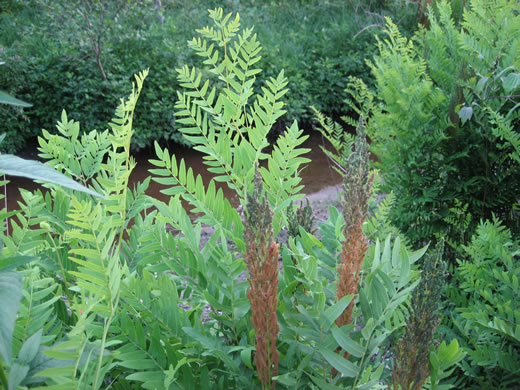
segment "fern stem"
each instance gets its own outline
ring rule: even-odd
[[[0,381],[2,385],[2,389],[8,390],[8,383],[7,378],[5,374],[1,360],[0,361]]]
[[[359,369],[358,374],[357,374],[353,384],[352,387],[353,390],[357,388],[357,384],[359,379],[359,377],[363,371],[363,368],[365,360],[367,355],[367,351],[370,344],[372,338],[375,332],[375,326],[369,337],[366,343],[367,347],[364,352],[359,364]]]
[[[92,389],[95,390],[98,388],[97,385],[102,366],[102,362],[104,353],[105,345],[108,333],[108,330],[113,319],[114,314],[114,310],[112,307],[112,312],[110,316],[107,320],[104,327],[102,341],[101,340],[100,352],[99,356],[96,371],[96,375],[93,384]]]
[[[222,162],[221,154],[217,153],[215,154],[220,157],[220,160],[217,160],[222,168],[225,168],[226,174],[231,180],[236,188],[242,189],[242,193],[238,194],[240,198],[245,198],[245,184],[243,180],[241,180],[239,176],[234,172],[233,168],[230,164],[225,161]],[[196,126],[199,128],[201,134],[206,141],[206,146],[211,146],[214,151],[216,151],[212,144],[210,142],[207,136],[199,125]],[[199,88],[194,88],[197,92],[200,98],[204,101],[211,107],[211,106],[201,92]],[[196,121],[196,117],[192,115],[190,117]],[[219,113],[219,117],[223,119],[221,115]],[[243,138],[243,136],[238,130],[238,132]]]
[[[50,232],[47,232],[48,235],[50,239],[53,244],[56,251],[56,253],[63,280],[63,282],[65,294],[70,304],[71,301],[72,303],[72,297],[70,296],[68,286],[67,279],[62,259],[59,253],[58,248]]]

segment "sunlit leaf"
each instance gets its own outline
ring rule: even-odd
[[[37,161],[23,159],[13,155],[4,155],[0,155],[0,172],[6,175],[24,177],[35,180],[39,180],[51,183],[99,197],[103,197],[103,195],[89,189],[57,171]]]

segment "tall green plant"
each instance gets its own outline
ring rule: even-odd
[[[177,70],[180,83],[187,90],[182,92],[176,105],[178,122],[184,124],[180,130],[195,149],[204,153],[204,162],[215,176],[205,187],[200,176],[195,177],[192,170],[156,144],[158,159],[151,161],[157,168],[150,171],[155,175],[154,180],[169,187],[164,193],[174,197],[168,206],[155,201],[161,218],[170,216],[173,226],[184,232],[187,244],[194,256],[189,272],[181,271],[180,275],[195,277],[204,282],[198,285],[188,282],[193,301],[208,303],[212,310],[212,319],[206,326],[183,329],[187,336],[196,342],[201,351],[216,358],[215,364],[207,365],[210,375],[215,375],[223,365],[231,366],[231,372],[222,383],[246,384],[248,380],[242,371],[251,365],[252,350],[249,339],[252,328],[244,316],[249,310],[244,282],[236,280],[245,267],[244,259],[233,260],[239,253],[247,253],[252,289],[258,289],[260,282],[274,285],[268,299],[276,301],[276,283],[271,272],[262,273],[264,256],[252,248],[256,245],[263,247],[251,234],[251,229],[260,229],[257,234],[268,234],[258,226],[245,228],[240,216],[224,197],[217,183],[223,183],[235,192],[251,217],[256,219],[257,213],[247,201],[247,193],[252,193],[256,165],[265,187],[266,207],[273,209],[272,223],[275,237],[287,221],[285,210],[292,202],[301,198],[300,167],[309,160],[301,156],[309,150],[299,147],[306,138],[295,123],[278,138],[271,153],[266,152],[268,145],[267,136],[276,121],[284,114],[282,98],[287,91],[287,81],[282,72],[261,87],[261,93],[255,93],[256,76],[261,70],[255,67],[259,60],[261,47],[251,29],[240,30],[239,16],[224,15],[222,9],[209,12],[215,26],[198,30],[200,36],[189,42],[189,46],[205,60],[203,70],[185,67]],[[269,322],[266,316],[275,316],[276,305],[270,309],[270,314],[259,311],[253,293],[252,304],[257,343],[255,359],[261,382],[264,386],[270,386],[272,376],[276,374],[276,363],[266,358],[276,356],[276,335],[273,331],[274,323],[265,330],[271,333],[267,346],[263,344],[262,324]],[[200,253],[200,225],[193,231],[184,211],[176,206],[180,198],[186,201],[193,211],[202,215],[196,221],[215,227],[212,237]],[[203,341],[215,332],[223,336],[224,343],[207,343]],[[227,357],[231,347],[240,354],[243,364],[229,363],[234,354]],[[278,258],[271,253],[270,258],[272,271],[277,271]],[[179,268],[170,262],[169,267]]]
[[[89,186],[94,186],[101,194],[82,186],[87,194],[63,196],[63,190],[52,188],[48,195],[24,193],[25,205],[17,216],[18,222],[12,220],[12,236],[4,237],[5,246],[3,256],[14,259],[29,255],[38,255],[42,260],[42,271],[35,266],[27,270],[24,293],[14,332],[13,347],[15,359],[6,360],[9,366],[9,388],[15,388],[18,384],[43,383],[65,386],[69,388],[100,388],[107,372],[114,367],[113,358],[106,350],[115,343],[108,340],[109,332],[114,322],[119,320],[120,283],[126,273],[119,256],[128,221],[127,216],[128,182],[130,173],[135,164],[129,154],[134,109],[147,71],[136,77],[137,88],[127,100],[122,101],[111,127],[110,150],[105,161],[91,166],[88,155],[80,165],[74,165],[73,158],[64,151],[85,150],[93,140],[85,135],[81,141],[83,148],[77,147],[79,126],[63,115],[60,130],[63,136],[41,143],[41,150],[46,157],[55,157],[49,164],[76,178],[96,177]],[[106,145],[97,145],[90,158],[96,162],[98,152],[106,151]],[[60,173],[59,177],[81,186]],[[47,166],[43,166],[49,171],[57,172]],[[66,299],[62,299],[62,285]],[[47,178],[43,170],[42,179]],[[91,194],[100,197],[91,198]],[[11,348],[7,343],[6,350]]]
[[[514,206],[517,202],[515,191],[519,188],[518,163],[514,158],[515,133],[513,129],[518,122],[518,104],[515,95],[518,90],[517,76],[519,68],[518,57],[518,3],[498,0],[490,3],[474,0],[464,14],[462,26],[457,28],[451,18],[451,9],[446,1],[436,2],[436,12],[430,12],[429,27],[420,31],[410,40],[404,37],[390,20],[387,21],[387,38],[378,42],[379,54],[369,63],[377,84],[376,103],[372,105],[373,114],[369,121],[368,132],[373,141],[372,149],[379,159],[378,165],[384,177],[384,189],[396,193],[396,206],[391,213],[392,221],[415,242],[426,242],[436,233],[447,229],[445,219],[456,202],[468,205],[468,211],[474,218],[469,230],[474,229],[476,221],[483,217],[489,218],[494,211],[510,225],[514,225]]]
[[[279,231],[285,218],[283,211],[289,202],[300,199],[301,179],[298,175],[299,167],[310,160],[301,156],[309,150],[299,147],[307,138],[294,122],[277,140],[270,155],[265,151],[268,146],[267,136],[278,118],[284,114],[282,98],[287,91],[287,80],[282,72],[275,78],[271,78],[258,94],[254,94],[255,77],[261,70],[254,67],[260,59],[260,46],[251,28],[239,32],[239,17],[231,18],[231,14],[223,16],[223,10],[214,10],[209,13],[216,26],[198,30],[201,36],[190,41],[189,45],[200,56],[204,58],[205,70],[191,69],[186,66],[177,70],[181,84],[188,91],[179,93],[179,99],[176,105],[178,122],[184,124],[180,130],[195,149],[204,153],[204,162],[215,176],[204,191],[200,177],[195,177],[190,169],[156,144],[158,159],[151,162],[159,168],[150,172],[165,177],[153,179],[172,188],[164,192],[170,195],[179,194],[193,207],[193,211],[204,213],[199,221],[216,226],[218,233],[225,232],[230,239],[238,238],[237,244],[241,250],[244,246],[239,237],[243,228],[237,213],[222,196],[221,190],[216,190],[215,182],[223,182],[236,193],[243,204],[247,193],[252,191],[254,167],[258,163],[266,188],[269,202],[274,212],[273,223],[275,236]]]
[[[43,355],[39,346],[54,340],[60,332],[60,326],[55,326],[51,323],[55,316],[52,306],[60,298],[61,288],[50,278],[40,278],[40,273],[37,267],[25,273],[17,273],[14,269],[37,259],[33,256],[26,256],[41,244],[40,237],[41,229],[34,231],[29,230],[30,225],[25,217],[19,216],[21,226],[16,225],[13,220],[13,239],[6,237],[6,248],[4,248],[4,239],[0,241],[2,252],[0,266],[0,283],[2,287],[1,299],[5,303],[1,312],[0,355],[0,381],[2,388],[13,389],[22,384],[43,382],[43,379],[34,376],[45,367],[51,366],[56,363]],[[1,155],[0,160],[0,173],[40,180],[100,197],[100,194],[72,180],[59,172],[36,161],[26,160],[10,155]],[[0,103],[30,108],[31,105],[0,91]],[[8,213],[4,209],[0,212],[2,234],[6,229],[7,218],[15,213]],[[42,197],[31,197],[27,194],[24,200],[38,208],[34,200]],[[32,240],[36,240],[28,245],[22,245]],[[44,329],[47,334],[42,340]],[[31,208],[31,212],[38,212]]]

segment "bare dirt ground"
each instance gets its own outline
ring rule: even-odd
[[[316,222],[325,221],[328,219],[329,214],[328,207],[332,205],[339,209],[341,205],[340,196],[340,192],[342,191],[342,187],[339,183],[338,185],[326,187],[319,191],[308,195],[306,197],[309,201],[312,208],[314,216],[315,216]]]

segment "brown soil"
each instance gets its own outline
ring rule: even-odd
[[[326,187],[317,192],[307,195],[306,197],[309,201],[313,210],[314,215],[317,222],[324,221],[328,220],[329,213],[328,206],[334,206],[339,209],[341,205],[340,198],[340,194],[342,190],[341,184],[338,185]]]

